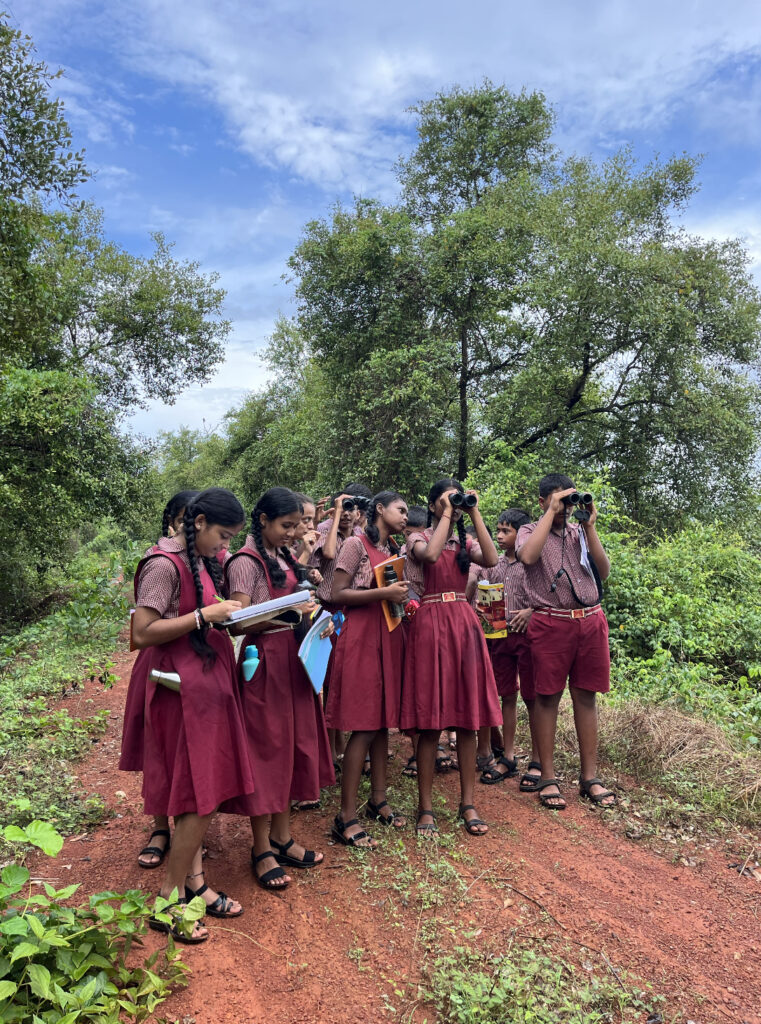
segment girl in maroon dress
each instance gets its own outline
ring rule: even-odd
[[[131,680],[125,704],[122,749],[119,767],[123,770],[142,771],[145,692],[145,679],[141,674],[139,688],[136,679]],[[155,815],[154,828],[147,843],[138,854],[138,865],[145,869],[155,869],[163,863],[170,844],[169,818],[164,815]],[[182,529],[185,506],[201,492],[194,490],[187,490],[176,493],[165,506],[162,516],[161,538],[157,544],[148,549],[145,558],[161,550],[161,540],[175,537]]]
[[[290,835],[289,802],[318,800],[321,788],[333,783],[335,779],[321,706],[298,656],[298,646],[292,629],[268,621],[254,625],[244,638],[239,659],[241,665],[249,642],[256,644],[260,663],[250,682],[240,678],[250,757],[258,787],[252,801],[246,801],[253,834],[252,865],[260,887],[281,891],[291,880],[282,867],[307,868],[320,863],[324,855],[298,846]],[[225,568],[230,597],[245,607],[293,592],[305,571],[295,563],[290,549],[300,520],[300,505],[294,493],[285,488],[275,486],[262,495],[252,513],[251,532],[243,548],[230,558]],[[313,610],[313,604],[305,594],[305,611]]]
[[[357,818],[357,793],[366,756],[371,753],[371,796],[367,806],[367,816],[386,825],[401,827],[406,823],[403,817],[393,812],[386,801],[386,777],[388,746],[388,729],[399,726],[401,689],[404,654],[404,630],[400,625],[392,633],[387,627],[381,604],[382,600],[400,604],[406,600],[409,584],[401,581],[381,588],[376,584],[373,568],[399,552],[391,534],[401,533],[406,523],[407,505],[397,492],[385,491],[373,497],[365,534],[346,539],[335,561],[332,588],[332,602],[344,608],[346,618],[336,644],[326,718],[328,727],[352,732],[345,749],[342,771],[341,810],[334,823],[332,836],[345,845],[367,847],[377,845],[359,825]]]
[[[477,543],[466,539],[461,508],[453,507],[449,495],[464,490],[459,482],[448,477],[435,483],[428,496],[428,528],[407,538],[407,574],[414,589],[421,594],[421,602],[412,621],[406,651],[401,719],[401,729],[420,731],[417,751],[419,800],[417,833],[429,836],[437,831],[432,809],[432,785],[438,737],[442,729],[456,728],[461,796],[459,813],[468,834],[480,836],[488,830],[473,806],[476,759],[476,731],[483,726],[500,724],[501,714],[496,686],[483,632],[465,594],[470,560],[484,566],[495,566],[499,557],[477,506],[467,509],[476,529]],[[458,541],[451,536],[456,526]]]
[[[203,884],[200,847],[213,812],[231,798],[243,798],[254,791],[239,694],[236,686],[233,647],[227,634],[208,629],[211,624],[225,620],[240,604],[217,599],[222,573],[216,555],[241,529],[246,518],[238,500],[228,491],[215,487],[199,494],[185,509],[182,532],[167,541],[139,564],[136,576],[137,605],[133,619],[133,642],[141,651],[134,665],[131,683],[144,693],[143,793],[145,813],[175,817],[175,831],[160,895],[169,899],[174,891],[206,899],[208,914],[221,917],[238,916],[243,908],[223,893],[216,894]],[[197,922],[190,934],[154,918],[149,924],[156,930],[169,931],[180,941],[201,942],[209,935]],[[179,693],[149,678],[152,669],[180,675]]]

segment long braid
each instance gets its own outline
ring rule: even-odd
[[[204,557],[203,561],[211,577],[218,595],[223,595],[223,569],[216,557]]]
[[[252,512],[251,533],[253,537],[257,551],[266,564],[269,574],[271,583],[273,588],[278,589],[282,588],[285,583],[285,574],[277,559],[272,558],[267,552],[264,546],[262,535],[262,529],[259,517],[258,505]]]
[[[302,583],[306,579],[307,573],[307,568],[304,566],[297,563],[294,559],[292,553],[286,546],[279,548],[279,552],[292,570],[293,570],[296,576],[297,583]]]
[[[168,530],[171,519],[170,510],[173,502],[173,498],[167,503],[163,511],[162,517],[161,536],[166,538],[168,535]]]
[[[187,504],[183,519],[187,554],[195,587],[197,608],[203,608],[203,585],[201,579],[195,540],[196,530],[192,504]],[[216,662],[217,653],[205,638],[208,625],[191,632],[189,639],[193,650],[203,658],[206,667],[210,667]]]
[[[380,540],[380,533],[376,524],[378,504],[386,507],[394,501],[401,500],[401,495],[393,491],[384,491],[373,497],[370,508],[367,514],[367,522],[364,530],[365,534],[372,543],[377,546]],[[389,534],[387,538],[387,543],[393,555],[399,555],[400,549],[393,537]]]
[[[462,518],[456,521],[456,526],[460,548],[456,556],[458,566],[463,573],[467,573],[470,565],[471,559],[467,549],[467,536],[464,523]]]

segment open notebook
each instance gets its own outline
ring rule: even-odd
[[[300,619],[300,614],[294,607],[306,603],[309,599],[309,594],[303,590],[297,590],[290,594],[261,603],[240,609],[232,613],[228,619],[221,623],[223,627],[252,625],[258,622],[278,618],[286,611],[293,610],[283,619],[289,623],[297,623]]]

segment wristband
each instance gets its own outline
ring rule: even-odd
[[[195,622],[195,628],[200,631],[201,627],[199,616],[199,612],[197,608],[193,611]]]

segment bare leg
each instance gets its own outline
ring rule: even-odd
[[[509,760],[513,759],[515,755],[515,739],[517,724],[517,693],[502,698],[503,721],[504,757]]]
[[[254,843],[254,855],[259,856],[267,852],[273,854],[254,864],[254,869],[258,877],[262,877],[266,872],[279,866],[276,861],[270,844],[270,815],[260,815],[250,818]],[[282,877],[273,879],[265,884],[272,889],[284,888],[291,880],[290,876],[286,874]]]
[[[461,806],[474,805],[474,793],[477,743],[475,733],[471,730],[457,729],[457,750],[460,772]],[[478,817],[478,813],[472,809],[464,812],[463,816],[466,822]],[[488,825],[475,826],[475,831],[479,834],[483,834],[488,831]]]
[[[202,858],[202,851],[200,845],[194,856],[190,871],[185,882],[187,888],[196,892],[204,886],[205,880]],[[228,897],[224,912],[230,916],[236,916],[241,912],[242,908],[239,902]],[[209,886],[201,896],[208,906],[212,906],[219,898],[219,894]]]
[[[570,690],[573,703],[574,721],[579,744],[581,768],[580,778],[584,781],[594,778],[597,772],[598,724],[596,700],[597,693],[571,686]],[[594,785],[589,791],[595,796],[605,791],[605,786]],[[602,801],[603,806],[615,804],[615,797],[611,795]]]
[[[200,858],[202,841],[212,817],[212,814],[200,816],[193,812],[176,817],[175,822],[175,829],[173,841],[169,852],[163,881],[160,891],[161,897],[170,898],[175,889],[179,898],[184,898],[185,879],[192,870],[193,862],[196,855]],[[208,934],[207,930],[196,921],[192,932],[193,938]]]
[[[270,824],[269,837],[282,847],[292,839],[290,829],[290,812],[286,810],[272,815]],[[303,860],[305,855],[305,848],[294,841],[293,845],[288,848],[287,855],[298,860]],[[313,864],[318,864],[325,858],[321,852],[315,852]]]
[[[345,749],[341,781],[341,820],[347,822],[357,818],[357,797],[366,755],[376,734],[371,731],[356,731],[351,734]],[[358,823],[344,830],[344,837],[350,838],[363,830]],[[360,847],[377,847],[377,841],[367,838],[361,838],[356,845]],[[385,778],[385,758],[382,770]]]
[[[493,759],[493,754],[491,746],[491,726],[482,726],[477,733],[477,745],[476,764],[478,770],[483,770]],[[458,751],[459,749],[459,732],[458,734]]]
[[[531,761],[542,764],[536,739],[535,716],[535,710],[536,702],[533,698],[528,700],[524,699],[524,703],[527,711],[531,741]],[[542,772],[534,769],[528,769],[525,774],[539,778]]]
[[[377,806],[386,801],[387,788],[388,730],[382,729],[377,732],[370,745],[371,775],[371,802]],[[389,807],[384,807],[383,811],[379,812],[384,819],[392,819],[393,827],[400,828],[406,824],[406,819],[401,816],[395,816]]]
[[[418,768],[418,791],[419,795],[418,812],[418,825],[430,825],[435,824],[432,813],[432,794],[435,758],[440,732],[432,730],[424,730],[419,733],[417,750]],[[421,815],[422,811],[429,812]],[[475,764],[472,769],[474,772]]]
[[[161,861],[161,855],[153,853],[138,855],[138,863],[145,867],[153,867],[158,866]],[[153,816],[154,826],[153,831],[169,830],[169,821],[168,816]],[[151,839],[149,845],[154,846],[165,851],[168,846],[170,841],[169,836],[157,836]]]
[[[538,759],[542,766],[542,779],[555,779],[554,756],[554,750],[558,709],[562,695],[561,691],[552,695],[537,695],[534,711],[534,732],[539,755]],[[562,797],[558,786],[554,785],[545,788],[542,792],[546,798],[558,797],[552,801],[553,806],[565,806],[565,801]]]

